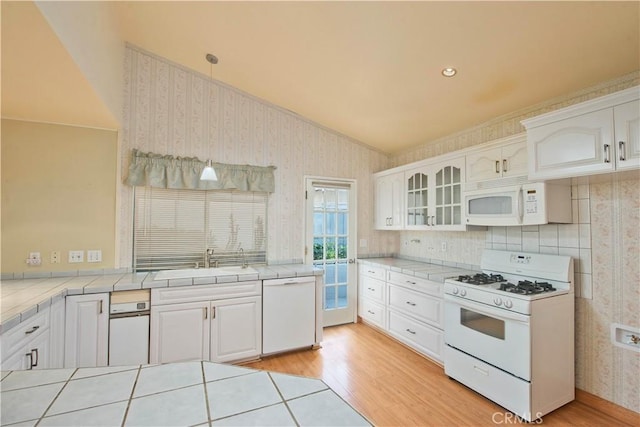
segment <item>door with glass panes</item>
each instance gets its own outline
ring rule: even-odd
[[[355,266],[356,248],[355,182],[306,178],[306,232],[305,257],[306,262],[324,270],[324,283],[322,300],[323,314],[323,326],[328,326],[356,322],[356,270]]]

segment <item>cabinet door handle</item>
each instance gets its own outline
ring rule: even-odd
[[[502,162],[502,169],[503,173],[506,172],[507,172],[507,159],[503,159]]]
[[[28,364],[28,368],[26,369],[31,370],[33,367],[33,357],[32,352],[29,352],[24,355],[29,358]]]
[[[99,314],[102,314],[103,312],[103,302],[101,299],[99,302]]]
[[[500,173],[499,167],[500,169],[500,164],[499,160],[496,160],[495,163],[495,173]]]
[[[26,335],[34,333],[35,331],[39,329],[40,326],[36,325],[37,326],[33,326],[30,330],[26,331],[25,332]]]
[[[407,328],[406,331],[414,335],[416,334],[416,332],[411,330],[412,329]]]
[[[619,159],[620,161],[624,161],[626,160],[625,143],[624,141],[620,141],[618,142],[619,148]]]
[[[203,307],[204,315],[204,319],[205,321],[208,317],[208,307]]]
[[[406,301],[406,305],[407,304],[411,306],[416,306],[416,303],[410,302],[411,301]]]
[[[609,144],[605,144],[604,147],[604,162],[606,163],[610,163],[610,148]]]
[[[212,307],[212,319],[215,319],[216,317],[216,307],[214,307],[216,306]]]
[[[32,355],[35,351],[35,363],[32,363],[31,367],[37,367],[38,365],[39,356],[38,353],[38,348],[30,350]],[[30,359],[33,360],[33,357]]]

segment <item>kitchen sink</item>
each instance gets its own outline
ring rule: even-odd
[[[158,272],[155,276],[153,280],[164,280],[190,278],[234,275],[236,276],[258,274],[257,270],[251,267],[233,266],[226,266],[228,267],[208,268],[192,268],[188,269],[166,270]]]

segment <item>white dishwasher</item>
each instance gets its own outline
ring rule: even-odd
[[[302,277],[298,278],[263,280],[263,354],[267,354],[301,348],[314,345],[315,341],[315,320],[316,316],[315,285],[315,277]]]

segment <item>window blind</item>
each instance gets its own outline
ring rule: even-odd
[[[134,220],[134,270],[145,271],[196,267],[196,263],[203,268],[205,264],[205,253],[207,249],[213,249],[213,254],[210,258],[212,265],[238,265],[244,262],[255,264],[266,263],[266,221],[268,194],[259,192],[214,191],[181,190],[147,187],[135,187]]]

